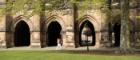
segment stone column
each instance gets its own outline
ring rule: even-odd
[[[30,41],[30,47],[41,47],[40,42],[40,32],[31,32],[30,38],[31,36]]]
[[[101,32],[96,31],[95,36],[96,34],[95,38],[96,36],[96,43],[95,48],[100,48],[101,44]]]
[[[0,32],[0,48],[6,48],[6,43],[5,36],[5,32]]]
[[[40,34],[40,16],[39,15],[35,15],[30,18],[32,23],[32,26],[30,23],[30,47],[41,47]]]
[[[67,47],[71,47],[75,48],[74,35],[74,30],[73,32],[72,27],[68,27],[66,32],[67,33],[62,35],[65,35],[64,41],[63,44],[64,42],[64,47],[69,48]]]
[[[0,19],[1,20],[0,23],[0,48],[3,48],[4,47],[5,49],[6,45],[6,38],[5,40],[6,35],[4,34],[6,34],[5,30],[6,26],[5,24],[6,20],[6,16],[1,16]]]

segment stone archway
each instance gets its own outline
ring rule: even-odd
[[[28,24],[24,21],[19,21],[16,25],[14,31],[14,44],[16,47],[21,46],[29,46],[30,44],[30,30]]]
[[[113,27],[113,32],[114,40],[113,44],[114,42],[114,47],[120,47],[120,30],[121,32],[120,28],[121,30],[121,25],[119,23],[115,23]]]
[[[96,42],[95,31],[95,29],[93,25],[90,21],[86,20],[82,23],[81,24],[79,34],[79,45],[82,46],[86,46],[87,45],[86,42],[86,35],[84,34],[84,30],[85,26],[84,28],[85,24],[86,24],[90,30],[91,32],[90,31],[91,35],[87,38],[89,39],[88,45],[93,46],[95,46]]]
[[[50,31],[54,31],[50,29],[51,26],[55,27],[58,26],[58,28],[54,30],[60,30],[61,37],[62,41],[62,46],[66,46],[63,44],[66,42],[64,42],[66,38],[66,26],[64,20],[60,17],[56,15],[54,15],[49,17],[45,20],[43,22],[42,20],[41,27],[41,36],[40,34],[41,41],[40,39],[41,43],[41,47],[44,48],[42,47],[47,47],[56,46],[57,41],[56,40],[55,38],[55,44],[53,45],[48,45],[50,44],[49,41],[50,40],[52,39],[50,38],[49,37]],[[52,27],[52,29],[53,29],[53,28]]]
[[[60,24],[56,21],[52,21],[49,25],[47,31],[47,37],[49,37],[45,39],[48,40],[46,42],[48,46],[57,46],[57,40],[58,38],[62,39],[61,36],[62,36],[61,33],[62,28]]]

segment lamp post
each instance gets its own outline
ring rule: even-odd
[[[88,36],[92,35],[91,34],[91,30],[87,24],[85,24],[85,25],[84,29],[85,27],[84,33],[86,36],[86,41],[87,51],[89,51],[89,48],[88,41],[89,43]]]

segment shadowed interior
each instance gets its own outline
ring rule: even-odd
[[[27,22],[21,21],[18,23],[17,24],[15,28],[14,37],[14,44],[16,47],[21,46],[29,46],[30,44],[30,33],[29,26],[25,23]]]
[[[80,35],[82,35],[82,31],[85,25],[86,23],[89,29],[90,29],[92,38],[92,42],[90,43],[89,41],[88,45],[93,46],[94,46],[96,42],[95,38],[96,39],[95,35],[95,31],[94,27],[90,21],[87,20],[83,22],[80,27],[79,40],[79,45],[82,46],[86,46],[87,45],[85,41],[82,40],[82,36]]]
[[[60,35],[61,29],[62,29],[60,24],[56,21],[52,22],[51,22],[48,28],[48,38],[47,45],[50,46],[57,46],[57,39],[60,37],[61,33]]]

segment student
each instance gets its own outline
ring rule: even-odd
[[[62,48],[62,42],[63,44],[62,40],[61,35],[57,38],[57,46],[56,50],[61,50]]]

